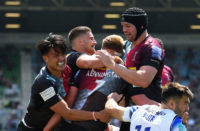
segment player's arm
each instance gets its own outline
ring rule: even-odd
[[[130,83],[131,84],[141,87],[145,88],[149,86],[149,85],[152,81],[156,74],[158,70],[155,67],[147,65],[145,66],[141,66],[139,70],[131,70],[126,68],[125,66],[118,64],[115,63],[113,58],[110,54],[105,51],[102,50],[97,52],[98,56],[96,56],[100,59],[101,59],[105,66],[110,68],[117,74],[126,81]],[[133,77],[130,77],[131,76]]]
[[[49,108],[53,111],[57,113],[61,116],[68,120],[77,121],[92,120],[94,120],[94,116],[95,114],[96,119],[98,119],[103,122],[107,122],[108,117],[107,114],[102,113],[98,112],[95,112],[95,113],[93,116],[92,112],[84,111],[77,110],[73,109],[70,109],[65,101],[63,99],[59,102],[58,102]]]
[[[76,62],[76,65],[80,68],[85,69],[89,69],[93,68],[96,69],[100,68],[105,67],[105,66],[102,61],[98,58],[97,58],[95,54],[94,55],[90,55],[84,54],[80,56],[79,56]],[[117,56],[112,56],[112,57],[116,63],[120,64],[124,64],[123,60],[119,57]]]
[[[118,104],[123,97],[124,96],[117,94],[119,93],[110,93],[112,94],[108,95],[106,104],[105,105],[105,109],[108,114],[111,114],[109,115],[121,121],[123,121],[130,122],[131,120],[131,115],[129,113],[133,112],[132,111],[130,107],[124,108],[126,107],[119,106]]]
[[[68,93],[65,99],[66,103],[67,102],[69,108],[70,106],[70,109],[73,105],[75,101],[76,97],[78,93],[78,88],[75,86],[70,86],[69,92]]]
[[[151,66],[143,66],[138,70],[133,70],[127,69],[127,68],[123,66],[118,64],[114,64],[114,65],[115,66],[111,67],[111,69],[122,78],[131,84],[145,88],[149,86],[155,76],[157,72],[157,69]],[[129,76],[134,76],[132,77]]]
[[[64,97],[64,99],[67,103],[69,105],[67,106],[71,108],[76,98],[78,92],[78,88],[74,86],[71,86],[69,90],[68,95]],[[42,130],[45,131],[49,131],[53,129],[61,120],[61,116],[59,114],[55,113],[48,122],[44,129]]]
[[[55,113],[54,114],[48,122],[44,128],[43,131],[50,131],[60,122],[61,118],[61,116],[59,114]]]
[[[80,68],[89,69],[94,68],[98,68],[105,67],[103,63],[102,64],[101,60],[96,57],[96,55],[90,55],[84,54],[80,56],[79,56],[76,62],[76,65]]]
[[[139,95],[135,95],[131,96],[131,100],[137,105],[142,105],[146,104],[151,105],[155,105],[159,106],[161,104],[157,102],[148,98],[146,95],[142,94],[137,94]]]
[[[119,106],[115,100],[111,98],[112,99],[108,99],[105,105],[105,109],[108,114],[109,112],[109,115],[121,121],[123,120],[122,117],[124,113],[125,109],[124,107]]]

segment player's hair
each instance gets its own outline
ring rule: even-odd
[[[115,35],[110,35],[104,38],[102,42],[102,49],[110,49],[115,51],[121,54],[122,55],[123,55],[123,51],[124,41],[122,37],[118,35],[113,34]]]
[[[43,40],[42,40],[36,44],[36,46],[37,50],[42,54],[40,55],[44,55],[48,53],[51,48],[52,48],[57,52],[58,52],[58,48],[63,54],[66,54],[68,50],[68,47],[67,47],[65,38],[63,36],[51,33]]]
[[[136,7],[131,7],[133,8],[129,8],[124,11],[121,16],[121,22],[127,22],[133,24],[136,28],[137,32],[135,40],[137,40],[138,37],[147,29],[148,25],[148,21],[147,14],[143,9]]]
[[[177,101],[182,98],[183,95],[185,95],[189,97],[191,100],[194,96],[190,89],[186,86],[180,84],[176,82],[171,82],[169,83],[168,83],[166,87],[163,89],[162,94],[162,98],[161,102],[166,104],[170,99],[175,99],[173,100]]]
[[[79,26],[77,27],[76,27],[70,30],[68,34],[68,38],[71,44],[72,44],[72,41],[81,35],[87,33],[88,32],[92,32],[92,31],[89,27],[85,26]]]

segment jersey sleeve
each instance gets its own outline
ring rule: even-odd
[[[162,49],[159,47],[155,45],[147,44],[147,45],[143,47],[143,58],[144,58],[142,62],[142,65],[147,65],[152,66],[157,69],[159,69],[160,66],[163,58]]]
[[[180,116],[176,116],[173,121],[171,125],[170,131],[187,131],[186,127],[185,126],[184,124],[183,126],[182,120]]]
[[[133,114],[136,110],[138,110],[139,107],[137,106],[133,106],[125,108],[124,115],[123,113],[122,120],[125,122],[131,122],[131,118]]]
[[[59,95],[57,89],[59,88],[54,84],[53,84],[52,80],[46,79],[44,80],[43,78],[43,81],[39,80],[41,81],[37,81],[37,93],[42,100],[42,103],[43,101],[45,107],[50,107],[59,102],[60,100],[61,102],[62,97]]]
[[[65,65],[65,68],[63,72],[63,83],[64,89],[66,93],[67,94],[69,90],[70,86],[69,84],[69,80],[71,76],[71,68],[70,70],[69,66]]]
[[[129,86],[127,88],[128,91],[127,92],[129,96],[133,96],[141,94],[145,94],[145,89],[140,87],[137,87],[133,85],[129,84]]]
[[[79,57],[80,56],[84,53],[76,52],[72,52],[71,54],[67,56],[67,64],[71,69],[71,77],[69,83],[70,86],[74,86],[78,88],[78,85],[75,79],[76,75],[77,75],[77,71],[80,70],[78,66],[77,67],[76,62]]]
[[[79,68],[76,66],[76,62],[80,55],[84,54],[83,53],[77,52],[73,52],[67,56],[67,64],[71,69],[75,68]]]

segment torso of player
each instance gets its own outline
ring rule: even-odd
[[[50,107],[60,101],[61,98],[59,97],[64,97],[66,94],[63,87],[63,83],[62,79],[59,79],[52,76],[49,72],[47,68],[48,67],[43,67],[40,71],[39,75],[36,78],[32,87],[31,93],[31,97],[29,105],[27,109],[28,111],[25,116],[25,118],[24,118],[27,124],[31,127],[43,127],[47,123],[49,119],[54,113],[51,109],[50,111]]]
[[[160,102],[161,98],[161,79],[162,71],[164,64],[164,55],[165,57],[164,51],[159,44],[153,37],[149,36],[144,41],[139,44],[132,47],[131,46],[130,41],[127,45],[129,46],[126,46],[126,53],[128,54],[125,54],[126,58],[126,67],[131,70],[138,70],[143,66],[150,66],[155,68],[156,70],[157,68],[157,73],[148,87],[144,89],[145,93],[145,95],[151,99],[156,100],[154,101]],[[136,85],[132,85],[132,87],[139,87]]]
[[[74,108],[79,109],[81,109],[85,102],[90,92],[95,89],[95,88],[103,85],[105,81],[103,80],[106,76],[106,78],[111,77],[117,77],[118,79],[119,75],[118,77],[114,72],[108,71],[106,71],[110,69],[103,68],[99,69],[91,69],[89,70],[85,69],[81,69],[78,76],[77,80],[79,84],[79,92],[76,100],[74,106]]]
[[[165,61],[163,60],[164,54],[164,52],[159,44],[155,39],[150,36],[151,37],[146,38],[144,41],[139,44],[135,46],[131,49],[130,48],[131,45],[129,45],[128,49],[131,50],[127,53],[126,58],[126,67],[135,69],[136,70],[137,70],[142,66],[146,64],[149,64],[149,62],[158,60],[159,61]],[[161,75],[161,72],[158,73]]]
[[[147,106],[143,106],[138,110],[134,112],[131,118],[131,128],[130,126],[131,131],[170,131],[170,128],[173,121],[176,116],[176,115],[172,110],[166,109],[160,109],[160,108],[156,106],[152,106],[146,105]]]

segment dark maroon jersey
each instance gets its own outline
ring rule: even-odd
[[[164,51],[160,45],[152,36],[148,37],[143,41],[139,44],[134,47],[127,53],[126,60],[126,67],[130,69],[137,70],[138,70],[143,66],[150,66],[154,67],[158,71],[154,78],[150,84],[147,88],[143,88],[133,85],[131,85],[132,87],[131,91],[128,92],[130,93],[129,95],[131,96],[139,94],[144,94],[151,99],[156,101],[159,102],[161,101],[161,79],[162,71],[164,64],[164,59],[165,55]]]
[[[172,72],[171,68],[166,65],[164,65],[162,73],[162,88],[164,88],[165,87],[167,83],[172,82],[174,78],[173,74],[173,70]]]

